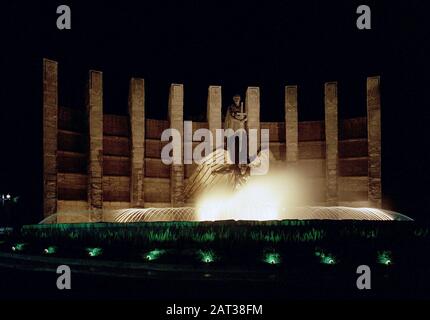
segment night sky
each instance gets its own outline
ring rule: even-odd
[[[104,72],[104,108],[106,113],[126,114],[129,79],[134,76],[144,78],[146,87],[146,117],[164,119],[167,115],[168,88],[172,82],[185,84],[185,120],[205,120],[207,86],[223,85],[223,107],[229,103],[232,95],[237,92],[243,95],[247,86],[261,86],[261,121],[283,121],[284,86],[291,83],[299,86],[299,120],[323,120],[323,84],[328,81],[338,81],[340,118],[364,116],[366,112],[366,76],[381,75],[382,111],[382,157],[384,206],[418,219],[430,220],[430,204],[428,197],[430,178],[429,135],[430,117],[428,93],[430,27],[428,12],[424,2],[408,1],[398,4],[391,1],[251,1],[223,4],[219,1],[108,1],[104,2],[74,1],[4,1],[0,4],[1,62],[0,112],[2,148],[0,164],[0,192],[12,192],[20,195],[27,211],[22,214],[28,222],[36,222],[42,214],[42,57],[59,61],[59,105],[75,108],[84,108],[86,82],[90,68]],[[372,8],[372,30],[359,31],[356,26],[356,7],[365,3]],[[70,5],[72,14],[72,29],[60,31],[56,27],[56,7],[62,4]]]

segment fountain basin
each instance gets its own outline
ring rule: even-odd
[[[280,211],[277,219],[273,219],[271,215],[269,219],[264,219],[265,215],[263,211],[259,219],[252,218],[240,220],[266,221],[271,220],[359,220],[382,221],[413,221],[409,217],[400,213],[384,209],[368,208],[357,208],[337,206],[335,207],[311,206],[306,207],[286,208]],[[207,219],[200,219],[195,207],[183,207],[173,208],[169,208],[130,208],[114,210],[105,210],[103,214],[103,220],[99,222],[131,223],[135,222],[178,221],[207,221]],[[59,213],[44,220],[40,223],[74,223],[89,222],[90,213],[85,212],[75,212]],[[236,220],[233,218],[228,219],[217,219],[212,221],[227,220]]]

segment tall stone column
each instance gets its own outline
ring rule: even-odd
[[[209,129],[212,134],[213,142],[212,149],[215,149],[216,145],[216,129],[222,129],[221,103],[222,105],[221,86],[209,86],[208,92],[207,111],[207,118]]]
[[[144,179],[144,160],[145,156],[144,152],[145,144],[145,109],[144,104],[145,100],[144,79],[140,79],[132,78],[130,82],[129,107],[129,111],[131,136],[131,149],[130,182],[130,207],[144,207],[144,191],[143,187]]]
[[[58,196],[57,189],[57,142],[58,120],[58,69],[57,62],[46,59],[45,58],[43,61],[43,148],[44,182],[44,216],[46,217],[56,213],[57,209],[57,200]]]
[[[88,170],[88,202],[90,213],[90,222],[97,222],[102,221],[103,211],[103,141],[103,87],[102,72],[94,71],[90,71],[89,75],[88,96],[87,108],[89,132],[89,147]]]
[[[287,165],[295,165],[298,160],[298,112],[297,108],[298,104],[297,99],[297,86],[285,86],[285,119],[286,141],[286,157]]]
[[[325,126],[326,148],[326,201],[328,206],[332,206],[337,205],[338,201],[338,124],[338,105],[337,82],[325,83]]]
[[[369,206],[377,208],[381,208],[382,204],[381,175],[381,118],[380,87],[380,76],[367,78],[367,118],[368,140],[368,174],[369,178],[368,191]]]
[[[246,92],[245,103],[245,111],[247,115],[248,141],[249,155],[252,156],[256,155],[260,146],[260,92],[259,87],[248,87]],[[257,150],[253,150],[250,144],[249,131],[251,129],[257,129]]]
[[[169,120],[171,129],[175,129],[179,132],[182,139],[183,139],[183,112],[184,90],[182,84],[172,84],[170,88],[169,103]],[[182,160],[182,164],[171,164],[170,175],[170,181],[171,203],[172,207],[178,207],[183,206],[184,202],[184,165]],[[183,146],[181,149],[181,159],[183,159]]]

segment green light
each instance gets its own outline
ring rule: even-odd
[[[199,257],[201,262],[207,263],[211,263],[215,261],[216,257],[214,252],[211,250],[199,250],[198,253]]]
[[[158,259],[162,255],[165,253],[165,250],[163,250],[155,249],[145,254],[144,257],[146,260],[151,261]]]
[[[263,261],[266,263],[274,265],[275,264],[279,264],[281,261],[281,255],[278,253],[275,252],[265,253]]]
[[[87,251],[89,256],[92,257],[100,256],[102,254],[103,250],[104,249],[96,247],[94,248],[86,248]]]
[[[392,264],[392,255],[390,251],[379,251],[377,254],[377,259],[378,263],[382,264],[387,266]]]
[[[336,262],[335,258],[329,255],[323,255],[325,256],[321,257],[321,263],[325,264],[329,264],[331,265],[336,263]]]
[[[14,244],[16,245],[12,246],[12,251],[14,251],[19,252],[24,250],[26,245],[25,243],[17,243],[19,244]]]
[[[55,246],[50,246],[46,248],[45,247],[44,252],[46,254],[55,254],[57,251],[57,247]]]
[[[325,264],[331,265],[336,264],[336,258],[332,255],[328,253],[325,253],[321,250],[316,250],[314,255],[320,258],[320,263]]]

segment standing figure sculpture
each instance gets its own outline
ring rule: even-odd
[[[241,98],[240,95],[236,94],[233,98],[233,103],[228,107],[225,118],[224,125],[224,129],[231,129],[235,131],[241,129],[245,129],[245,124],[247,120],[247,116],[245,112],[244,114],[243,107],[243,102],[241,102]]]
[[[248,157],[248,149],[246,129],[247,115],[244,110],[240,95],[236,94],[233,98],[233,103],[228,107],[224,122],[224,129],[226,130],[231,129],[235,133],[227,138],[227,144],[226,144],[229,157],[233,163],[228,163],[223,167],[213,172],[213,174],[231,174],[232,178],[233,190],[237,190],[246,183],[250,171]]]
[[[203,162],[198,165],[189,179],[184,191],[185,199],[188,200],[204,192],[210,192],[210,190],[220,184],[234,192],[241,188],[247,181],[251,171],[250,159],[248,157],[248,147],[246,129],[247,115],[244,110],[240,95],[233,96],[233,103],[228,107],[224,121],[224,128],[227,138],[224,144],[226,149],[217,149],[205,158]]]

